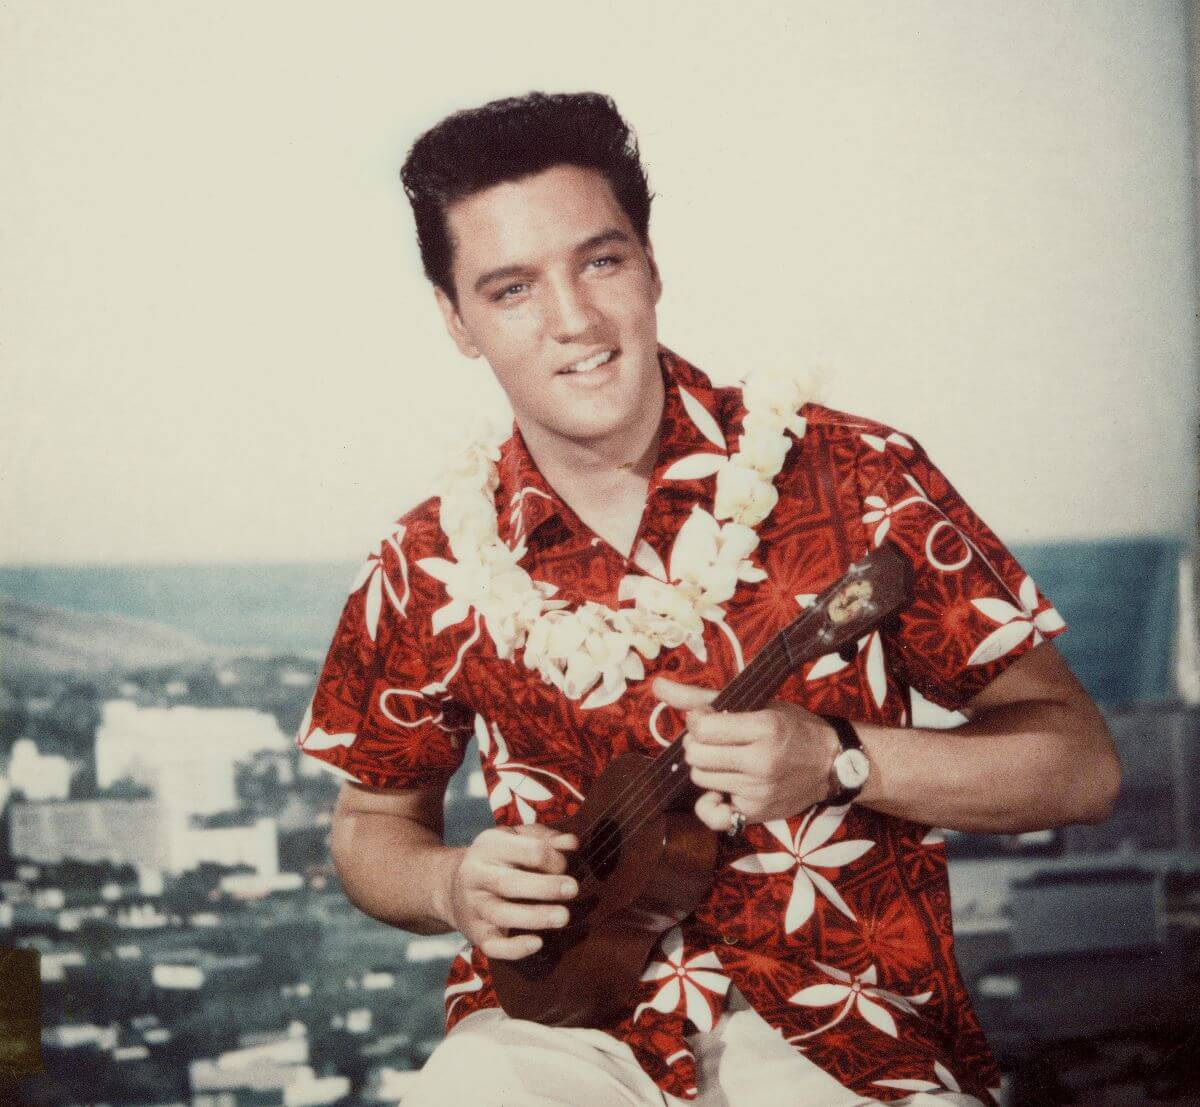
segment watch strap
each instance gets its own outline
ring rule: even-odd
[[[862,749],[863,745],[857,734],[850,720],[844,717],[829,715],[822,715],[821,718],[832,726],[836,733],[842,750],[855,749]]]
[[[819,716],[835,730],[842,753],[848,750],[862,750],[864,747],[851,721],[845,717],[830,715]],[[851,802],[861,792],[861,787],[849,788],[842,786],[834,768],[831,774],[833,793],[824,801],[830,806],[842,806]]]

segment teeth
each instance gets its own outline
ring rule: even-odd
[[[574,364],[566,369],[565,372],[572,373],[585,373],[600,366],[610,360],[613,351],[604,351],[585,360]]]

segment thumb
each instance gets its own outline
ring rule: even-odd
[[[708,707],[718,694],[717,691],[680,683],[660,677],[653,681],[652,690],[657,698],[669,706],[683,710],[693,710]]]
[[[711,791],[706,791],[697,801],[694,808],[694,814],[710,829],[717,832],[725,832],[731,827],[732,805],[728,798],[725,794]]]

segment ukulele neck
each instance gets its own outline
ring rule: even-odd
[[[858,640],[895,616],[912,598],[911,564],[888,542],[854,565],[815,599],[811,606],[775,636],[715,698],[711,710],[742,712],[760,710],[768,705],[784,681],[804,663],[837,651],[849,660],[856,651]],[[655,811],[692,807],[701,790],[691,782],[683,751],[684,730],[656,759],[649,772]]]
[[[785,637],[781,632],[718,694],[710,706],[713,711],[759,711],[768,705],[780,687],[794,668]],[[692,783],[684,757],[683,742],[686,729],[656,758],[655,767],[655,810],[692,808],[702,791]],[[679,780],[681,773],[687,779],[686,786],[680,786]]]

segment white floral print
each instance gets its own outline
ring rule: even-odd
[[[493,812],[497,813],[510,804],[514,804],[521,822],[526,825],[537,821],[537,812],[533,804],[552,799],[552,793],[533,776],[537,774],[555,780],[582,801],[584,796],[565,779],[549,770],[511,761],[507,745],[496,723],[489,725],[482,715],[475,716],[475,733],[483,763],[490,763],[497,779],[489,794],[489,802]]]
[[[385,544],[392,547],[396,554],[403,582],[403,596],[398,596],[383,566],[382,553],[372,553],[352,581],[349,592],[353,593],[367,583],[367,588],[364,597],[364,621],[371,641],[376,641],[384,591],[400,615],[405,615],[410,594],[407,565],[401,546],[406,530],[401,524],[385,540]]]
[[[909,1079],[893,1079],[877,1080],[872,1083],[878,1086],[910,1091],[938,1091],[945,1090],[953,1092],[961,1092],[961,1088],[952,1074],[941,1062],[934,1060],[934,1072],[935,1080]]]
[[[648,1008],[667,1014],[682,1007],[686,1015],[699,1031],[709,1031],[714,1027],[713,1004],[709,997],[724,996],[730,985],[730,978],[722,971],[720,962],[713,952],[708,951],[686,958],[681,931],[675,926],[661,940],[662,960],[650,962],[642,976],[642,980],[662,982],[653,999],[638,1006],[633,1017],[635,1021]]]
[[[895,1019],[883,1004],[888,1004],[906,1014],[918,1015],[915,1005],[926,1003],[933,994],[928,992],[915,996],[906,997],[877,985],[878,973],[874,963],[863,974],[853,975],[838,968],[813,961],[814,965],[836,982],[811,985],[794,994],[789,1001],[800,1006],[819,1007],[843,1004],[833,1020],[816,1029],[787,1039],[793,1044],[823,1032],[840,1022],[854,1009],[856,1013],[877,1029],[893,1037],[899,1036]]]
[[[813,914],[818,889],[847,919],[857,918],[829,880],[819,869],[837,869],[858,859],[873,847],[873,841],[862,839],[847,840],[831,845],[825,845],[841,825],[849,808],[847,804],[839,807],[824,807],[814,819],[815,807],[809,810],[792,836],[787,820],[771,820],[763,826],[783,847],[782,851],[752,854],[731,863],[733,868],[747,873],[764,874],[782,873],[795,869],[791,894],[785,913],[784,925],[786,932],[791,933],[803,926]]]
[[[1000,624],[998,628],[981,641],[968,660],[967,665],[985,665],[1010,652],[1032,634],[1035,645],[1043,641],[1043,633],[1051,633],[1065,627],[1065,622],[1052,606],[1034,614],[1039,600],[1036,587],[1030,576],[1026,576],[1021,584],[1018,597],[1019,607],[999,598],[976,598],[971,601],[973,606],[994,622]]]

